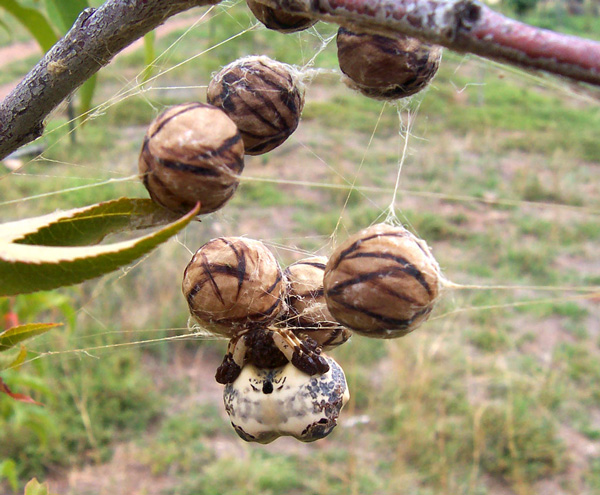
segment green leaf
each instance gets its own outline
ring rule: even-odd
[[[15,462],[11,459],[6,459],[0,463],[0,479],[6,479],[11,487],[12,491],[16,492],[18,485],[17,467]]]
[[[11,328],[3,332],[0,332],[0,352],[5,351],[24,341],[47,332],[51,329],[61,325],[57,323],[35,323],[31,324],[26,324]]]
[[[86,0],[45,0],[46,8],[49,16],[53,24],[58,27],[62,34],[66,34],[69,29],[70,29],[80,13],[82,11],[90,5]]]
[[[40,484],[35,477],[30,481],[26,484],[24,495],[50,495],[48,483]]]
[[[87,114],[91,109],[92,105],[93,98],[95,91],[97,83],[97,74],[94,74],[83,84],[79,90],[79,95],[80,99],[78,112],[80,117],[83,117],[82,124],[85,122]]]
[[[0,371],[10,369],[17,369],[25,362],[27,355],[27,349],[22,344],[19,352],[11,356],[9,351],[8,356],[4,354],[0,356]],[[9,359],[5,359],[5,355],[7,358]]]
[[[35,9],[22,6],[16,0],[0,0],[0,7],[2,7],[18,20],[30,33],[38,43],[45,53],[58,41],[58,37],[47,19],[42,13]]]
[[[21,220],[0,225],[0,242],[15,242],[21,244],[32,244],[50,246],[79,246],[99,243],[110,233],[139,230],[164,225],[180,217],[164,209],[149,199],[122,198],[81,208],[64,211],[59,211],[43,216]]]
[[[199,203],[195,209],[178,220],[155,232],[136,239],[105,245],[79,247],[71,246],[65,247],[19,244],[7,242],[0,242],[0,279],[3,283],[0,287],[0,296],[12,295],[51,289],[74,284],[103,275],[130,263],[144,255],[185,227],[198,213],[200,206]]]

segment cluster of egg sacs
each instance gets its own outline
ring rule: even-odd
[[[328,312],[323,293],[323,274],[328,259],[321,257],[311,257],[292,264],[284,272],[268,248],[260,241],[236,237],[224,237],[210,240],[197,251],[185,270],[182,287],[191,315],[200,327],[231,339],[248,338],[257,348],[245,353],[240,374],[230,383],[225,379],[224,401],[232,423],[243,439],[267,443],[282,435],[290,435],[307,442],[326,436],[335,428],[339,413],[349,396],[344,374],[340,366],[329,356],[321,355],[321,349],[329,350],[347,341],[352,333],[336,322]],[[289,330],[301,341],[312,339],[311,349],[318,349],[317,357],[324,360],[326,371],[309,375],[297,369],[272,342],[271,335],[281,329]]]
[[[197,251],[185,272],[183,288],[192,315],[201,327],[232,339],[254,328],[285,327],[302,339],[312,338],[325,351],[348,340],[351,328],[357,334],[378,338],[397,338],[413,330],[427,318],[440,289],[440,270],[426,243],[403,228],[380,224],[363,230],[339,246],[329,260],[311,259],[292,264],[284,273],[269,250],[260,242],[242,238],[224,238],[212,240]],[[155,202],[176,213],[189,212],[200,202],[200,213],[210,213],[222,207],[236,191],[244,165],[244,154],[259,155],[280,146],[297,128],[304,103],[304,89],[296,69],[263,56],[241,58],[225,67],[210,80],[206,103],[194,102],[168,108],[153,121],[144,139],[139,161],[140,177]],[[274,367],[256,366],[250,354],[238,378],[225,386],[225,406],[239,435],[246,440],[267,443],[282,435],[290,435],[307,442],[326,436],[334,427],[339,413],[349,396],[342,368],[328,356],[323,355],[330,367],[328,372],[309,376],[290,363]],[[337,38],[339,64],[346,84],[369,97],[391,100],[409,96],[425,88],[437,71],[442,49],[402,35],[391,38],[340,28]],[[289,33],[308,28],[317,22],[304,16],[277,11],[252,0],[247,0],[250,9],[267,28]]]

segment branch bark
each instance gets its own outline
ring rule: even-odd
[[[273,8],[351,27],[359,27],[369,31],[385,34],[402,33],[460,52],[469,53],[528,69],[541,70],[577,81],[600,86],[600,43],[530,26],[501,15],[475,0],[257,0]]]
[[[219,0],[109,0],[98,9],[87,9],[83,11],[67,35],[59,41],[0,104],[0,159],[40,136],[44,128],[44,119],[70,94],[101,68],[109,63],[113,56],[138,39],[164,22],[170,17],[193,7],[211,5]]]
[[[257,0],[268,6],[347,26],[357,26],[373,32],[407,34],[457,51],[470,53],[529,69],[542,70],[574,80],[600,86],[600,43],[532,27],[505,17],[474,0]],[[115,54],[174,15],[194,7],[215,4],[220,0],[109,0],[97,10],[88,9],[83,12],[67,35],[53,47],[0,105],[0,160],[21,146],[39,137],[43,131],[45,118],[70,94],[102,67],[109,63]]]

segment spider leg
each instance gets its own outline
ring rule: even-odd
[[[320,356],[320,348],[311,338],[306,341],[302,341],[289,329],[278,328],[273,330],[272,335],[273,341],[277,347],[296,368],[310,375],[326,373],[329,369],[329,365],[324,358]]]
[[[247,350],[247,347],[244,334],[233,338],[229,341],[227,352],[221,364],[218,368],[215,376],[217,383],[224,384],[232,383],[240,375],[244,363]]]

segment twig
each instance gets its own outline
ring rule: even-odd
[[[506,18],[474,0],[258,0],[269,6],[344,25],[355,25],[374,32],[403,33],[445,46],[455,51],[471,53],[526,68],[542,70],[571,79],[600,86],[600,43],[540,29]],[[194,7],[215,4],[220,0],[109,0],[97,10],[88,9],[83,12],[67,35],[55,45],[10,94],[0,104],[0,160],[18,148],[40,136],[44,127],[44,120],[62,101],[124,48],[174,15]]]
[[[194,7],[214,4],[216,0],[109,0],[98,9],[87,9],[83,11],[67,35],[59,41],[0,104],[0,160],[16,149],[40,136],[44,128],[44,119],[67,97],[102,67],[108,64],[114,55],[174,15]]]
[[[475,0],[257,0],[271,7],[342,25],[362,27],[367,30],[385,34],[402,33],[444,46],[458,52],[472,53],[484,57],[529,69],[542,70],[577,81],[600,86],[600,43],[530,26],[501,15]]]

